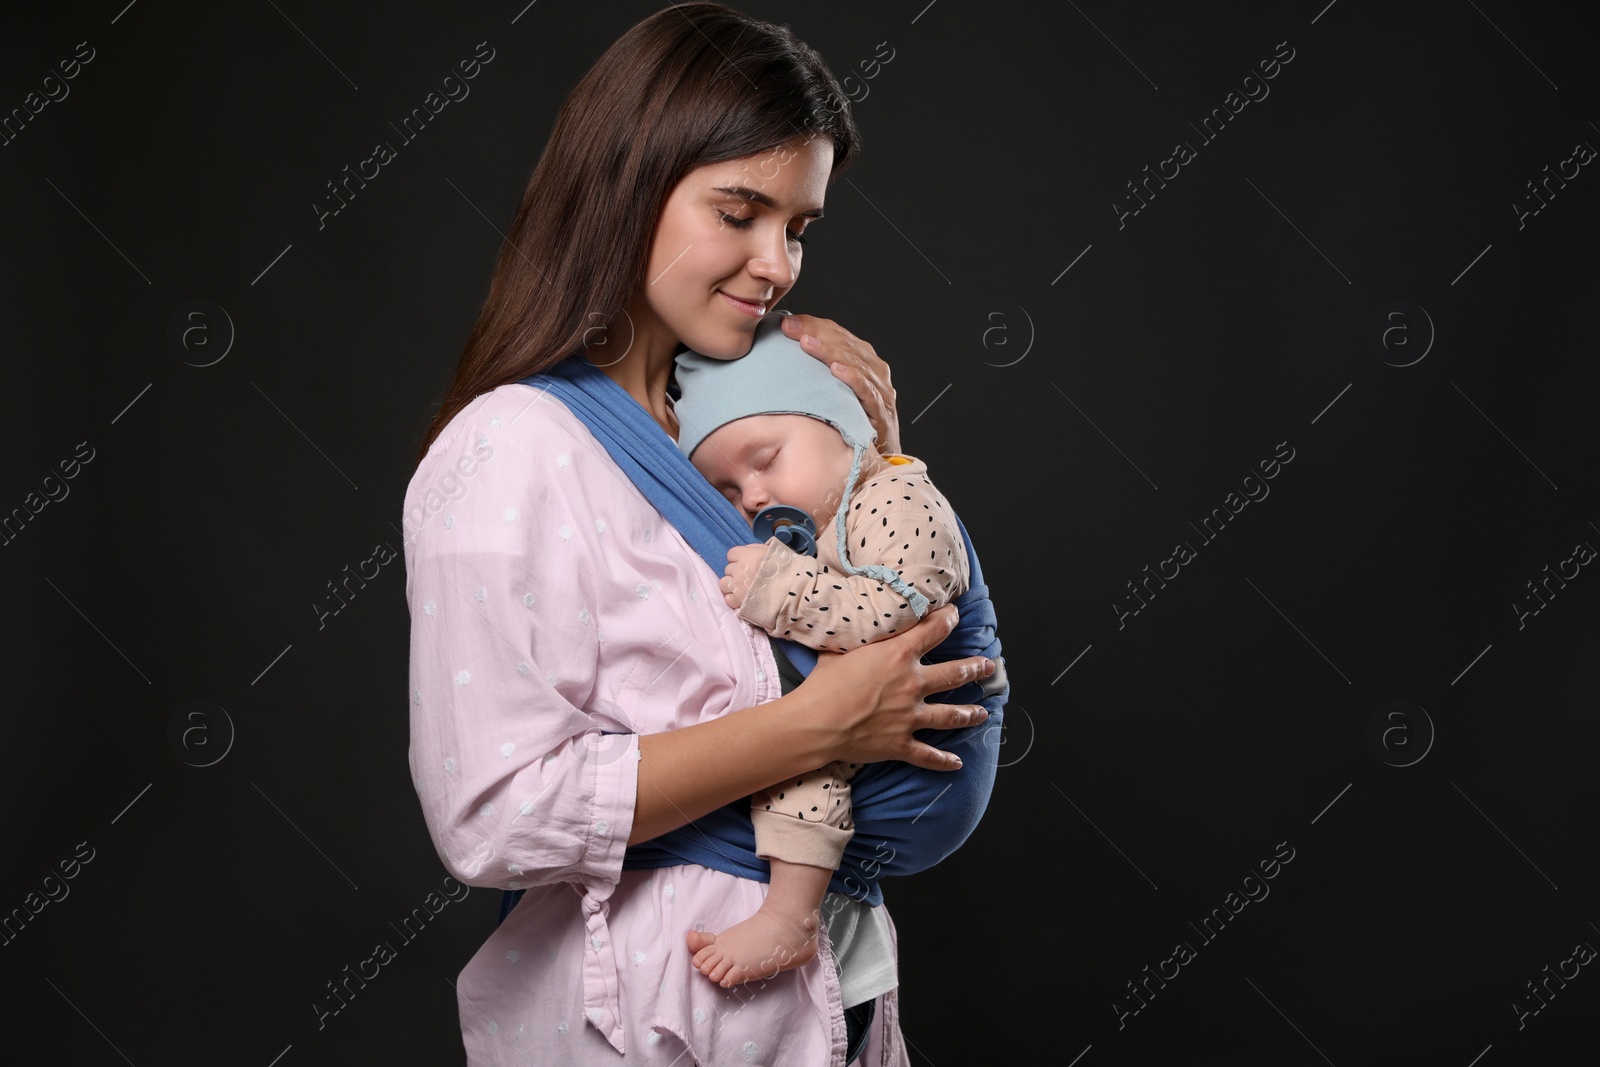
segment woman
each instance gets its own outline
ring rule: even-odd
[[[646,18],[609,49],[569,96],[528,186],[481,311],[406,494],[407,595],[411,610],[411,772],[440,858],[461,882],[527,892],[459,976],[460,1020],[470,1064],[726,1063],[823,1064],[906,1062],[896,1018],[893,930],[874,879],[926,868],[957,847],[975,825],[992,783],[991,747],[973,726],[1004,703],[926,703],[933,693],[977,701],[994,661],[940,647],[957,620],[948,605],[901,635],[839,656],[794,657],[725,609],[714,569],[700,519],[673,500],[640,492],[671,454],[697,481],[676,483],[679,497],[740,520],[671,445],[678,431],[668,385],[679,346],[733,359],[748,350],[757,320],[796,283],[802,229],[820,214],[827,183],[858,149],[847,106],[819,57],[784,30],[713,4],[685,4]],[[765,885],[750,847],[746,796],[837,758],[865,764],[856,792],[857,855],[846,860],[813,963],[728,991],[691,967],[687,931],[722,928],[758,907]],[[827,320],[792,315],[791,335],[815,334],[808,347],[857,393],[891,448],[899,441],[888,370],[868,346]],[[991,625],[973,644],[969,611],[966,646],[998,652]],[[942,750],[911,736],[930,728]]]

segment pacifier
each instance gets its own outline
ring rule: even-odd
[[[802,509],[788,505],[774,504],[763,509],[755,515],[752,524],[754,535],[762,542],[774,537],[797,554],[816,556],[816,529],[811,517]]]

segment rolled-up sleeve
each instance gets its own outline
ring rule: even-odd
[[[405,497],[406,594],[410,613],[410,769],[428,829],[440,857],[453,876],[470,885],[515,889],[561,882],[616,883],[633,818],[637,782],[638,738],[606,717],[602,690],[599,520],[586,484],[574,472],[573,456],[593,443],[576,440],[567,425],[527,412],[512,426],[481,398],[456,417],[419,465]]]

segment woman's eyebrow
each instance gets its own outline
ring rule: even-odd
[[[770,208],[778,207],[777,202],[767,194],[742,186],[714,187],[715,191],[735,196],[745,200],[755,202]],[[824,213],[821,207],[798,213],[803,217],[818,218],[824,217]]]

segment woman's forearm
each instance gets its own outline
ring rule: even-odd
[[[641,736],[636,802],[629,844],[645,841],[682,826],[718,808],[790,777],[822,766],[832,758],[830,747],[838,740],[814,711],[815,696],[801,688],[771,702],[684,728]]]

